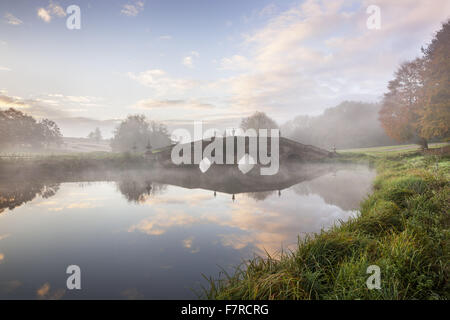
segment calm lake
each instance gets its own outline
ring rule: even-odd
[[[24,298],[29,299],[95,299],[99,298],[126,299],[174,299],[197,298],[196,293],[207,284],[202,275],[217,277],[222,267],[228,271],[245,259],[265,252],[276,253],[283,249],[295,248],[299,236],[319,231],[356,214],[359,203],[370,191],[372,181],[375,176],[374,170],[364,165],[335,165],[322,168],[316,172],[262,191],[260,184],[247,185],[228,183],[226,187],[218,182],[211,184],[193,181],[191,177],[173,179],[174,183],[163,183],[141,178],[146,175],[138,171],[115,180],[92,176],[55,182],[42,180],[0,181],[0,299]],[[81,290],[68,290],[66,268],[70,265],[78,265],[81,269]]]

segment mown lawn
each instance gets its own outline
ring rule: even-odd
[[[359,216],[346,222],[340,223],[329,230],[300,240],[296,251],[282,254],[278,259],[269,256],[257,257],[238,266],[235,273],[230,275],[223,273],[219,279],[208,278],[210,285],[204,292],[204,298],[213,299],[448,299],[450,295],[448,281],[450,256],[449,252],[450,160],[449,156],[424,156],[418,153],[371,155],[359,153],[343,153],[338,160],[350,162],[370,160],[376,167],[378,175],[374,182],[374,192],[361,203]],[[367,268],[371,265],[378,265],[381,271],[381,289],[368,289],[366,283],[368,277]]]

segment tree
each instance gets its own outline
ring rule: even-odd
[[[165,125],[153,121],[149,122],[146,119],[144,115],[130,115],[123,121],[119,125],[115,130],[113,139],[111,141],[111,146],[114,152],[136,151],[139,152],[144,152],[149,144],[154,148],[170,145],[171,141],[169,137],[168,131]]]
[[[424,95],[425,101],[424,108],[418,111],[420,115],[419,128],[421,135],[428,139],[435,137],[448,138],[450,134],[450,40],[450,20],[448,20],[436,34],[427,48],[423,49],[425,64],[425,76]]]
[[[32,117],[25,114],[20,111],[11,108],[1,112],[1,122],[0,126],[3,127],[2,131],[4,131],[4,136],[2,136],[3,143],[8,146],[13,146],[24,147],[28,146],[39,147],[42,138],[40,133],[38,127],[36,120]]]
[[[102,135],[100,129],[97,127],[94,132],[89,133],[88,138],[89,139],[96,141],[97,143],[101,141],[102,139]]]
[[[388,91],[383,98],[383,106],[379,114],[379,118],[388,135],[399,141],[415,140],[419,142],[424,149],[428,148],[428,140],[435,138],[447,138],[450,133],[450,61],[449,57],[450,49],[450,20],[448,20],[436,34],[428,47],[422,50],[424,56],[402,64],[395,74],[395,79],[389,82]]]
[[[388,92],[384,95],[382,107],[379,113],[379,119],[388,136],[402,142],[413,140],[421,144],[423,148],[428,148],[428,144],[427,140],[421,133],[419,129],[419,109],[423,108],[424,102],[423,90],[424,82],[424,60],[420,58],[415,59],[415,60],[401,64],[395,74],[395,78],[388,83]]]
[[[51,144],[55,144],[56,146],[60,146],[62,143],[62,135],[58,126],[54,121],[48,119],[44,119],[39,122],[39,124],[43,142],[47,147],[51,145]]]
[[[44,119],[38,122],[31,116],[25,114],[20,111],[11,108],[0,112],[0,145],[3,148],[12,147],[27,148],[31,147],[36,149],[38,148],[47,147],[53,144],[59,146],[62,142],[62,135],[58,126],[55,122],[47,119]]]
[[[258,112],[258,111],[248,117],[244,118],[243,118],[240,125],[241,129],[246,130],[251,129],[255,129],[257,133],[261,129],[268,129],[268,135],[270,135],[270,129],[277,129],[279,128],[276,122],[265,114],[264,112]]]

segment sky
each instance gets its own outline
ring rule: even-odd
[[[145,114],[150,120],[163,121],[173,127],[194,121],[203,121],[212,125],[236,126],[241,118],[258,110],[265,112],[280,124],[299,115],[317,115],[345,100],[378,102],[399,63],[420,56],[420,48],[428,43],[444,21],[450,17],[450,0],[421,1],[417,0],[324,1],[316,0],[292,1],[246,0],[180,0],[176,1],[128,0],[60,0],[1,0],[0,5],[0,108],[13,107],[39,118],[60,119],[63,134],[84,136],[97,125],[110,125],[130,114]],[[65,11],[72,4],[80,7],[80,29],[67,29],[66,22],[71,15]],[[369,28],[366,23],[373,13],[366,10],[373,4],[380,9],[380,28]]]

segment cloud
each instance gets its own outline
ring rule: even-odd
[[[132,226],[127,230],[130,232],[139,231],[146,234],[151,235],[159,235],[163,234],[170,228],[177,226],[181,226],[190,225],[199,220],[198,219],[188,214],[181,212],[170,212],[162,211],[149,218],[141,220],[138,224]]]
[[[19,97],[13,97],[5,95],[1,94],[3,95],[0,95],[0,106],[4,106],[10,108],[28,108],[31,106],[24,101],[24,100]]]
[[[11,235],[9,234],[3,234],[1,235],[0,236],[0,240],[3,240],[9,237]]]
[[[13,108],[23,111],[30,115],[40,118],[68,117],[70,113],[76,113],[82,111],[86,111],[90,108],[103,106],[100,103],[103,99],[99,97],[83,96],[67,96],[59,94],[51,94],[39,95],[29,99],[25,99],[15,96],[10,96],[5,93],[0,91],[0,107]]]
[[[133,17],[138,15],[140,12],[144,10],[144,2],[142,1],[134,1],[134,2],[123,5],[121,12],[124,15]]]
[[[135,106],[136,108],[149,109],[172,108],[196,109],[210,109],[214,108],[214,105],[207,103],[203,103],[199,101],[194,99],[184,100],[161,100],[149,99],[145,99],[137,102]]]
[[[66,12],[64,10],[59,4],[55,3],[52,1],[50,1],[48,8],[50,12],[54,15],[58,16],[59,17],[64,17],[66,16]]]
[[[189,56],[184,57],[182,61],[183,65],[187,67],[192,68],[194,67],[194,58],[199,57],[199,53],[196,51],[192,51]]]
[[[247,24],[257,21],[265,20],[265,19],[269,18],[274,15],[279,11],[277,6],[274,4],[269,4],[260,9],[255,9],[248,15],[244,15],[242,18],[243,22]]]
[[[133,79],[143,85],[153,89],[157,94],[162,95],[166,94],[170,92],[181,92],[194,87],[197,85],[197,82],[193,80],[188,80],[184,79],[174,78],[169,75],[164,71],[159,69],[152,69],[142,72],[136,74],[131,72],[128,73],[129,78]]]
[[[194,238],[193,236],[192,236],[188,238],[183,240],[182,243],[183,243],[183,247],[190,249],[192,246]]]
[[[42,19],[44,22],[48,23],[50,22],[52,17],[51,18],[50,12],[43,8],[39,8],[37,12],[38,17]]]
[[[87,209],[98,208],[102,206],[101,203],[104,199],[100,197],[92,197],[87,193],[71,193],[68,199],[61,200],[41,201],[34,205],[38,207],[42,210],[54,212],[71,209]],[[73,141],[73,138],[68,138],[65,142],[69,144]],[[76,202],[72,202],[74,198],[78,198]]]
[[[86,111],[90,108],[97,107],[103,107],[102,103],[104,99],[100,97],[88,96],[82,96],[64,95],[56,93],[57,94],[51,94],[41,95],[35,98],[36,101],[54,106],[57,106],[64,109],[64,110],[73,112]]]
[[[78,103],[89,104],[93,102],[91,101],[95,101],[93,97],[83,96],[68,96],[65,98],[69,101]]]
[[[420,53],[420,48],[439,27],[439,23],[448,15],[448,10],[436,11],[419,2],[403,1],[395,2],[381,1],[382,21],[381,30],[369,30],[366,26],[367,14],[365,10],[369,2],[356,2],[351,6],[345,1],[328,2],[317,0],[307,0],[284,11],[272,5],[255,12],[254,19],[264,18],[265,24],[244,35],[238,50],[229,56],[223,57],[218,64],[218,70],[232,72],[231,76],[204,81],[174,77],[159,69],[153,69],[138,73],[128,73],[129,77],[154,90],[156,95],[153,99],[139,101],[138,107],[152,109],[162,107],[181,107],[182,103],[200,99],[209,105],[212,98],[216,106],[227,106],[228,113],[239,112],[245,115],[257,110],[276,114],[277,121],[284,121],[299,113],[314,115],[345,100],[377,101],[382,95],[388,82],[399,63]],[[190,69],[194,67],[198,53],[191,52],[182,59],[182,64]],[[448,6],[443,0],[438,0],[443,7]]]
[[[127,299],[130,300],[144,299],[145,297],[138,289],[134,288],[128,288],[130,289],[126,289],[121,292],[121,295]]]
[[[248,60],[245,56],[239,55],[234,55],[228,58],[224,58],[220,61],[220,65],[219,70],[241,71],[249,68],[250,64]]]
[[[274,4],[269,4],[259,11],[258,14],[261,17],[266,17],[274,15],[277,11],[277,6]]]
[[[4,16],[5,20],[6,23],[11,25],[18,26],[16,25],[20,25],[24,22],[23,21],[16,17],[14,15],[10,13],[6,13]]]
[[[212,194],[206,195],[203,190],[193,189],[183,196],[177,192],[161,195],[155,198],[149,198],[146,202],[154,211],[148,216],[128,228],[128,232],[140,232],[152,236],[156,236],[171,232],[178,232],[179,228],[186,230],[195,225],[214,225],[216,230],[220,225],[220,231],[217,235],[221,244],[238,250],[249,247],[262,254],[266,249],[270,254],[278,251],[281,245],[285,248],[295,247],[299,234],[318,232],[323,228],[327,228],[340,219],[345,220],[355,214],[331,204],[326,204],[319,194],[298,195],[295,189],[286,189],[282,191],[284,200],[282,209],[280,209],[277,193],[269,193],[265,201],[260,201],[246,194],[237,194],[235,203],[231,201],[231,195],[218,193],[215,199]],[[194,237],[190,236],[182,238],[181,242],[184,247],[192,252],[197,251]],[[321,183],[325,185],[332,175],[331,173]],[[308,188],[310,181],[304,183],[304,188]],[[215,206],[217,210],[210,211]],[[164,204],[164,209],[159,205]]]
[[[161,40],[171,40],[172,38],[172,36],[170,35],[162,35],[158,38]]]
[[[40,299],[58,300],[63,297],[65,293],[65,289],[63,289],[53,290],[53,293],[51,293],[51,287],[50,283],[46,282],[41,287],[37,289],[36,294],[39,300]]]
[[[182,64],[187,67],[192,68],[193,68],[193,58],[190,56],[186,56],[188,57],[183,58]]]
[[[16,280],[10,280],[8,281],[2,282],[1,286],[0,287],[1,288],[0,290],[2,293],[6,293],[10,294],[23,285],[24,284],[20,281]]]
[[[66,16],[66,12],[64,10],[59,4],[52,1],[50,1],[47,7],[48,8],[38,8],[37,12],[37,16],[45,22],[47,23],[51,22],[53,16],[60,17],[64,17]]]
[[[193,242],[195,238],[192,236],[191,236],[186,239],[185,238],[182,242],[183,247],[190,250],[191,253],[197,253],[201,250],[197,247],[198,248],[193,248]]]
[[[67,209],[88,209],[101,207],[101,205],[96,204],[89,202],[78,202],[76,203],[71,203],[66,206]]]
[[[62,117],[67,116],[67,112],[56,105],[51,105],[40,99],[24,99],[20,97],[15,96],[11,96],[1,93],[0,96],[0,108],[14,108],[23,112],[29,115],[39,118],[49,118]]]
[[[36,293],[39,298],[43,298],[47,296],[50,290],[50,284],[48,283],[46,283],[41,286],[41,287],[37,289]]]
[[[404,0],[394,2],[385,0],[377,2],[381,9],[381,30],[369,30],[366,26],[367,14],[365,10],[371,1],[355,2],[352,7],[343,1],[330,2],[317,0],[307,0],[276,15],[274,9],[269,7],[260,11],[272,16],[264,26],[244,36],[241,47],[245,49],[245,54],[238,54],[222,59],[220,66],[222,70],[243,70],[240,74],[220,81],[230,89],[229,102],[235,110],[261,110],[276,113],[285,120],[297,113],[316,114],[344,100],[356,98],[367,101],[374,101],[378,100],[399,63],[420,53],[420,49],[438,28],[440,23],[449,17],[450,3],[445,0],[437,0],[436,6],[431,7],[424,2]]]

